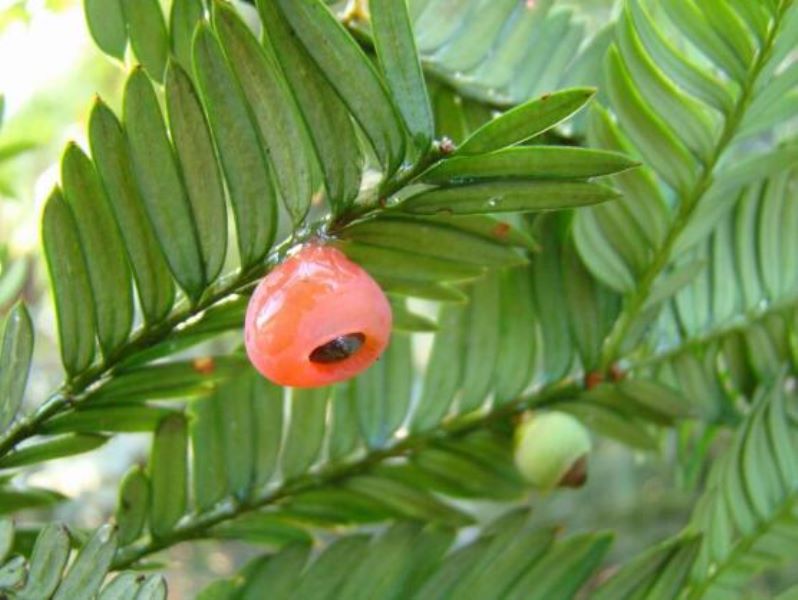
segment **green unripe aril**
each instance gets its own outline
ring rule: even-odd
[[[515,433],[515,462],[519,471],[526,481],[539,488],[549,490],[558,487],[580,487],[586,480],[587,457],[591,448],[591,441],[588,431],[577,419],[566,413],[549,411],[529,415],[518,427]]]

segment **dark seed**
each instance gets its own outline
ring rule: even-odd
[[[326,364],[343,361],[358,351],[362,346],[365,341],[365,336],[361,333],[357,332],[338,337],[314,349],[309,356],[311,362]]]

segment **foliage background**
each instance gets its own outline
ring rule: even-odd
[[[81,5],[73,0],[43,3],[30,0],[0,4],[0,56],[23,53],[38,66],[13,60],[0,65],[0,91],[7,95],[6,121],[0,133],[0,147],[21,142],[31,149],[0,167],[0,238],[8,249],[2,266],[6,275],[16,264],[24,264],[24,277],[15,280],[15,289],[6,293],[10,299],[20,289],[33,314],[37,333],[36,354],[28,397],[31,406],[38,404],[59,381],[60,371],[52,308],[38,240],[38,225],[44,200],[57,176],[57,160],[67,140],[85,141],[91,95],[97,92],[116,109],[120,104],[124,73],[96,49],[85,30]],[[577,491],[560,491],[544,496],[533,494],[526,500],[534,507],[536,523],[566,524],[569,531],[612,529],[618,532],[610,561],[627,559],[655,541],[677,532],[688,518],[698,492],[680,479],[673,444],[667,445],[661,454],[639,453],[602,438],[592,459],[589,485]],[[28,476],[30,483],[62,491],[74,500],[56,508],[56,518],[88,528],[99,526],[114,510],[118,480],[131,462],[143,459],[149,447],[149,435],[119,436],[98,452],[45,464]],[[174,597],[191,597],[211,579],[232,573],[254,551],[244,544],[207,541],[170,548],[167,559],[170,587]],[[611,0],[572,1],[590,30],[595,31],[613,10]],[[798,561],[757,584],[762,593],[798,582]],[[486,503],[478,509],[487,517],[497,513],[499,506]],[[0,317],[11,306],[0,297]],[[39,74],[24,82],[25,72]],[[226,341],[214,342],[225,349]],[[40,67],[50,61],[50,70]],[[716,442],[723,447],[723,436]]]

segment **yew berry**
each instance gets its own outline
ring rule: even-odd
[[[559,412],[551,411],[532,414],[515,430],[515,463],[523,478],[535,486],[546,490],[558,487],[579,487],[585,483],[587,476],[587,457],[591,448],[590,436],[585,427],[571,415]]]
[[[365,370],[378,359],[389,341],[392,322],[391,308],[385,294],[368,273],[335,248],[316,244],[309,244],[278,266],[259,283],[248,305],[245,322],[245,342],[248,355],[253,365],[266,377],[277,384],[296,387],[318,387],[349,379]]]

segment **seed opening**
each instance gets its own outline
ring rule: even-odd
[[[357,352],[363,345],[366,338],[364,334],[359,332],[355,332],[334,338],[334,339],[314,349],[309,356],[310,361],[315,363],[326,364],[336,363],[345,360]]]

